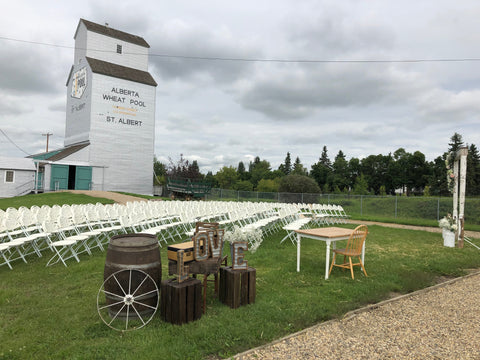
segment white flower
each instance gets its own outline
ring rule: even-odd
[[[446,214],[448,215],[440,220],[439,221],[439,227],[447,230],[452,232],[456,232],[458,228],[456,221],[450,214]]]
[[[235,226],[233,231],[226,231],[224,237],[224,241],[231,243],[238,242],[248,242],[248,251],[254,253],[258,249],[261,244],[263,240],[263,232],[259,229],[247,229]]]

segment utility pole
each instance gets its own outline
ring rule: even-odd
[[[49,133],[47,132],[46,134],[42,134],[42,136],[46,136],[47,137],[46,148],[46,152],[48,152],[49,142],[49,137],[53,135],[53,133]]]

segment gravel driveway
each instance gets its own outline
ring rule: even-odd
[[[322,323],[262,347],[250,350],[234,357],[239,360],[256,359],[427,359],[480,359],[480,317],[479,310],[480,288],[480,271],[465,277],[448,281],[430,288],[422,290],[348,313],[343,319]]]

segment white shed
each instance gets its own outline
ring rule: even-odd
[[[35,184],[36,165],[33,159],[29,158],[0,157],[0,198],[18,196],[27,194],[34,190]]]

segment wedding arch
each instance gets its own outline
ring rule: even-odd
[[[453,216],[457,223],[456,239],[458,248],[463,248],[465,236],[464,233],[464,214],[465,200],[466,178],[468,147],[463,147],[458,149],[455,153],[450,154],[453,161],[453,174],[449,174],[448,182],[453,182]]]

